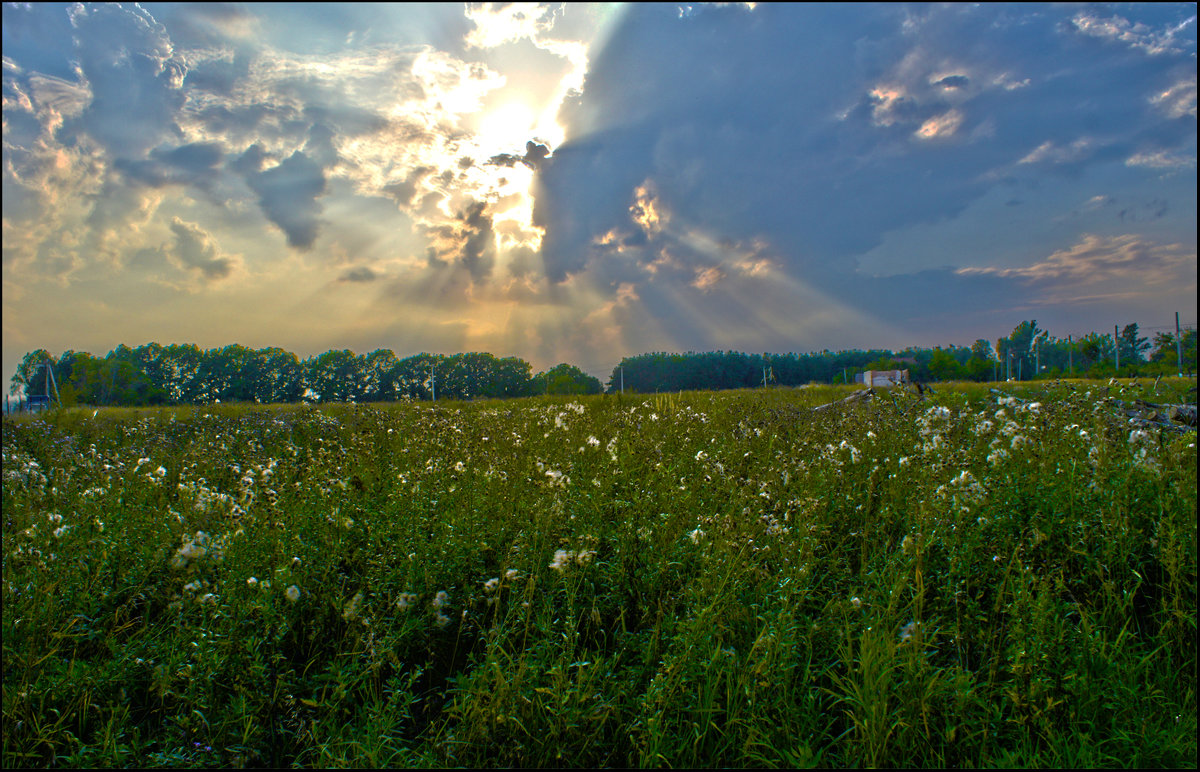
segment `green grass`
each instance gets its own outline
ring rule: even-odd
[[[1135,431],[1100,399],[1179,401],[1190,382],[1164,379],[1155,395],[1151,383],[1008,384],[1000,388],[1040,406],[1000,405],[984,385],[943,385],[928,403],[899,392],[846,410],[810,411],[850,392],[844,387],[372,406],[238,406],[61,412],[4,420],[3,756],[5,766],[1184,766],[1196,765],[1196,433]]]

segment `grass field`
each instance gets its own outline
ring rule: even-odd
[[[1195,766],[1197,759],[1197,494],[1195,433],[1129,426],[1101,397],[1178,401],[1190,382],[1164,381],[1159,388],[1084,382],[1012,385],[1013,400],[979,386],[943,387],[927,402],[902,392],[843,409],[811,410],[850,392],[834,388],[366,406],[77,410],[5,419],[3,439],[3,766]]]

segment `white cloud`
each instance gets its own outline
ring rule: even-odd
[[[1196,118],[1197,86],[1197,79],[1194,71],[1163,92],[1152,97],[1149,102],[1160,107],[1170,118],[1178,118],[1188,115]]]
[[[1067,249],[1056,251],[1041,261],[1019,268],[960,268],[955,272],[960,275],[990,275],[1043,283],[1089,285],[1117,279],[1143,284],[1160,285],[1186,278],[1187,268],[1191,267],[1191,282],[1195,284],[1196,248],[1181,243],[1161,244],[1136,234],[1128,234],[1111,237],[1085,234],[1080,242]]]
[[[1133,48],[1140,49],[1153,56],[1180,52],[1184,48],[1175,41],[1175,34],[1195,22],[1196,17],[1193,16],[1178,25],[1157,32],[1141,22],[1133,23],[1119,16],[1103,18],[1084,10],[1071,19],[1074,26],[1082,35],[1123,43]]]

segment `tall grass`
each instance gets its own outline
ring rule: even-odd
[[[1040,384],[1007,405],[981,387],[943,388],[927,403],[901,392],[838,412],[810,410],[848,392],[824,389],[376,406],[202,408],[58,413],[4,421],[3,753],[5,766],[916,766],[1194,766],[1196,761],[1196,434],[1134,429],[1103,403],[1105,384]],[[1171,400],[1125,383],[1123,399]]]

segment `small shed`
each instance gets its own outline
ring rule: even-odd
[[[893,386],[909,382],[909,369],[902,370],[885,370],[881,371],[869,370],[855,375],[855,382],[868,387],[881,388],[889,388]]]

